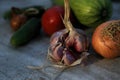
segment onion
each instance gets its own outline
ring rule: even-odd
[[[14,7],[11,8],[12,15],[10,16],[12,16],[10,20],[10,24],[11,28],[15,31],[17,31],[21,26],[22,25],[27,21],[27,17],[23,14],[22,13],[21,9]]]
[[[11,28],[15,31],[16,31],[27,21],[27,17],[25,15],[21,14],[17,14],[13,16],[10,21]]]
[[[115,58],[119,56],[120,56],[120,20],[112,20],[110,21],[104,22],[104,23],[98,26],[93,34],[92,39],[92,45],[95,51],[102,56],[106,58],[111,58],[109,59],[114,58]]]

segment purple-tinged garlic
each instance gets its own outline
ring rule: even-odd
[[[74,28],[69,19],[70,13],[69,0],[64,0],[65,6],[65,13],[63,21],[64,25],[65,25],[66,29],[56,32],[51,36],[50,42],[50,46],[48,50],[48,58],[54,62],[56,62],[56,64],[66,66],[73,66],[81,63],[82,60],[85,59],[88,54],[87,52],[88,50],[89,45],[89,41],[87,36],[83,30],[77,29]]]

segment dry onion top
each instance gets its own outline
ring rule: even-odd
[[[116,21],[114,21],[112,22],[104,28],[103,29],[101,32],[101,38],[110,37],[108,38],[115,42],[116,46],[119,47],[120,47],[120,20]]]

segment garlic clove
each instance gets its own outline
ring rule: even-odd
[[[79,32],[80,33],[76,33],[78,32],[78,30],[76,30],[77,32],[76,32],[73,31],[71,35],[70,33],[69,35],[66,39],[65,41],[66,45],[67,48],[71,48],[70,47],[74,48],[74,50],[80,53],[80,52],[87,51],[89,45],[89,41],[85,33],[86,32],[84,32],[81,30],[79,30]]]
[[[52,54],[54,59],[57,61],[61,61],[61,60],[63,56],[64,46],[63,48],[62,44],[60,44],[57,46],[56,47],[53,52]]]
[[[50,44],[53,45],[63,41],[63,39],[65,39],[67,37],[68,33],[66,29],[65,29],[58,31],[53,34],[50,39]]]
[[[56,32],[51,36],[50,41],[50,46],[57,44],[58,44],[60,36],[62,35],[62,31],[57,31],[59,32]]]
[[[65,50],[64,51],[64,55],[62,59],[62,61],[65,65],[69,65],[73,63],[75,60],[76,62],[76,59],[72,52],[73,51],[71,51],[67,49]]]
[[[78,37],[80,36],[76,36],[75,39],[74,44],[75,42],[74,46],[76,50],[76,51],[80,52],[84,51],[84,46],[85,48],[84,44],[83,40],[84,42],[83,37],[82,39]]]

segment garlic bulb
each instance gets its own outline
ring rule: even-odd
[[[50,42],[50,46],[48,50],[48,58],[54,62],[59,65],[69,66],[73,66],[79,64],[80,64],[84,57],[85,59],[89,53],[87,53],[89,45],[89,41],[87,36],[83,30],[77,29],[74,28],[69,19],[70,12],[69,5],[69,0],[64,0],[65,6],[65,13],[64,17],[63,22],[66,28],[67,29],[64,29],[60,31],[54,33],[51,37]]]

